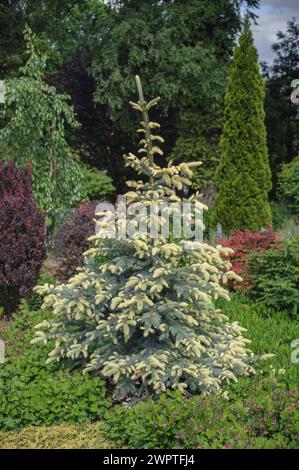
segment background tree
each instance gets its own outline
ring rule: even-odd
[[[278,190],[279,198],[290,213],[298,217],[299,215],[299,157],[295,157],[290,163],[282,165],[282,171],[278,175]]]
[[[286,32],[277,32],[277,41],[272,47],[276,55],[273,66],[264,65],[264,74],[267,79],[266,84],[266,99],[265,103],[267,134],[268,134],[268,145],[273,178],[274,189],[276,188],[277,182],[277,175],[280,170],[283,163],[288,163],[299,154],[299,127],[298,106],[291,102],[290,97],[292,91],[290,82],[299,77],[299,25],[294,18],[288,22]]]
[[[26,32],[28,59],[26,64],[21,70],[22,76],[7,81],[5,103],[2,114],[5,124],[0,131],[0,148],[5,159],[13,158],[18,165],[24,166],[30,163],[32,168],[33,193],[40,207],[52,216],[54,211],[67,207],[72,207],[81,199],[82,187],[81,174],[79,165],[72,156],[71,149],[66,140],[66,126],[79,127],[72,108],[68,103],[68,97],[57,93],[55,88],[48,85],[44,80],[45,57],[40,56],[35,47],[34,37],[28,28]]]
[[[121,136],[121,148],[128,145],[132,138],[135,125],[134,117],[121,104],[134,93],[134,84],[131,77],[142,70],[146,93],[153,95],[160,93],[164,96],[162,107],[162,124],[165,131],[167,146],[166,151],[178,162],[199,159],[203,161],[203,165],[197,172],[197,187],[205,180],[211,180],[218,162],[217,147],[222,125],[223,105],[226,78],[231,54],[236,36],[241,24],[240,8],[243,3],[250,7],[256,7],[259,2],[233,2],[225,0],[214,2],[206,0],[175,1],[141,0],[109,1],[109,19],[94,44],[95,48],[91,68],[96,83],[95,100],[105,111],[107,118],[111,120],[114,128],[113,137]],[[118,167],[121,174],[116,177],[119,181],[124,170]]]
[[[21,16],[19,8],[20,4],[20,0],[2,0],[0,6],[0,28],[1,32],[0,39],[0,78],[11,76],[23,63],[23,32],[25,25],[21,20]]]
[[[220,222],[226,232],[245,229],[256,230],[271,225],[271,213],[268,198],[268,193],[271,188],[271,176],[266,139],[264,104],[264,82],[259,71],[258,54],[253,42],[249,20],[247,16],[239,45],[235,50],[229,76],[227,92],[225,98],[225,111],[223,132],[220,144],[221,159],[217,172],[216,179],[218,190],[213,218],[215,223]]]
[[[81,127],[70,134],[72,147],[79,151],[81,160],[95,168],[107,170],[120,192],[125,186],[125,170],[118,158],[134,137],[135,119],[122,106],[123,101],[133,94],[134,84],[131,77],[142,69],[147,84],[146,89],[150,94],[164,93],[162,121],[167,139],[167,152],[179,162],[201,159],[204,165],[196,171],[197,187],[201,186],[204,179],[212,180],[218,160],[217,146],[221,131],[223,112],[223,100],[228,67],[236,35],[240,28],[242,5],[254,10],[259,4],[259,0],[218,0],[214,2],[207,0],[192,0],[187,2],[182,0],[131,0],[103,2],[99,0],[11,0],[0,6],[1,47],[9,52],[4,53],[2,63],[0,54],[0,78],[18,74],[18,65],[25,62],[25,45],[22,34],[26,22],[37,35],[39,49],[48,54],[46,80],[60,92],[69,94]]]
[[[47,53],[49,66],[53,75],[59,73],[59,67],[71,57],[69,56],[79,50],[84,53],[88,53],[88,45],[93,42],[94,32],[98,27],[98,23],[105,19],[106,5],[100,0],[2,0],[0,7],[0,27],[1,31],[0,46],[0,78],[18,74],[18,68],[26,62],[26,42],[23,35],[26,24],[34,31],[38,39],[38,45],[40,49]]]

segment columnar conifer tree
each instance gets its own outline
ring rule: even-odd
[[[263,80],[259,70],[258,54],[253,42],[249,19],[247,17],[239,45],[235,50],[228,81],[228,86],[225,98],[225,107],[224,128],[220,144],[221,160],[216,175],[216,180],[218,191],[213,219],[215,224],[220,222],[226,232],[236,229],[241,230],[257,230],[271,225],[271,213],[268,200],[268,193],[271,188],[271,176],[266,139],[264,104],[265,93]]]
[[[222,383],[254,372],[252,364],[253,356],[247,348],[248,340],[242,336],[243,329],[236,322],[231,324],[214,303],[214,299],[221,297],[229,300],[229,294],[222,285],[230,279],[237,278],[221,255],[231,251],[220,246],[215,247],[193,240],[181,240],[169,239],[160,234],[156,239],[145,234],[126,238],[101,238],[99,234],[92,237],[93,244],[86,254],[85,266],[65,284],[56,286],[46,285],[36,289],[40,294],[45,295],[43,308],[53,310],[54,317],[38,325],[33,343],[55,339],[55,347],[49,355],[49,362],[69,357],[86,372],[99,374],[113,383],[116,396],[121,397],[145,393],[160,393],[169,387],[175,389],[208,392],[220,392]],[[147,180],[128,181],[130,191],[125,195],[130,204],[142,202],[147,207],[152,203],[181,203],[176,191],[191,183],[192,163],[175,166],[170,161],[167,167],[160,167],[154,160],[155,155],[163,153],[159,145],[164,140],[154,132],[160,126],[149,119],[149,110],[158,103],[158,99],[145,102],[139,78],[136,77],[139,93],[139,102],[131,103],[133,108],[142,114],[141,128],[137,131],[142,134],[140,156],[129,153],[125,158],[126,164]],[[196,194],[187,200],[193,203],[200,196]],[[161,214],[157,218],[161,227],[165,222]],[[107,260],[103,265],[97,261],[100,257]]]

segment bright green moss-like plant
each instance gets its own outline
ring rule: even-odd
[[[247,348],[247,341],[242,335],[243,329],[236,323],[231,323],[215,306],[213,300],[219,297],[229,300],[228,292],[221,286],[230,279],[239,278],[230,269],[229,263],[223,260],[221,255],[231,250],[190,240],[173,241],[160,235],[156,238],[144,235],[128,238],[115,238],[103,239],[96,235],[92,237],[94,245],[86,254],[86,265],[68,283],[57,286],[48,285],[36,288],[39,293],[45,295],[44,308],[53,310],[54,320],[44,321],[39,325],[34,342],[45,342],[55,338],[55,347],[49,354],[49,361],[58,361],[67,357],[83,368],[84,372],[97,373],[115,383],[115,394],[122,397],[129,394],[160,393],[167,388],[208,392],[220,392],[223,383],[254,372],[252,365],[252,356]],[[144,156],[139,158],[131,153],[125,157],[126,164],[148,181],[129,181],[128,186],[132,189],[125,195],[130,202],[141,202],[148,207],[151,203],[182,202],[175,191],[191,184],[191,164],[183,163],[175,167],[170,161],[167,167],[161,167],[154,162],[154,155],[163,153],[159,146],[163,139],[152,132],[160,126],[150,121],[148,112],[159,100],[144,101],[140,80],[136,77],[139,93],[139,102],[131,104],[143,117],[139,131],[143,136],[139,152]],[[102,256],[109,260],[100,265],[95,261]],[[196,193],[188,201],[195,201],[199,197]],[[163,216],[158,216],[160,227],[164,222]]]

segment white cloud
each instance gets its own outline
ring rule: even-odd
[[[291,8],[299,10],[298,0],[263,0],[260,2],[264,5],[269,5],[276,9],[286,9],[284,8],[293,9]]]
[[[261,0],[261,7],[257,12],[258,16],[259,16],[257,25],[252,25],[253,32],[256,46],[259,52],[260,57],[260,61],[272,62],[274,55],[271,48],[272,44],[276,41],[276,35],[279,30],[285,31],[287,26],[287,21],[291,20],[295,16],[299,22],[299,0]]]

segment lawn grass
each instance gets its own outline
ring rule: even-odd
[[[299,322],[289,316],[287,312],[277,312],[271,311],[262,304],[254,303],[249,303],[248,297],[238,294],[233,294],[230,302],[222,301],[219,303],[224,314],[228,316],[231,321],[237,321],[247,330],[243,335],[252,341],[250,347],[255,354],[273,353],[275,356],[265,361],[261,361],[259,365],[262,369],[268,370],[271,368],[277,371],[284,369],[283,382],[289,387],[298,388],[299,384],[299,364],[292,364],[291,359],[292,350],[291,344],[295,339],[299,339]]]

